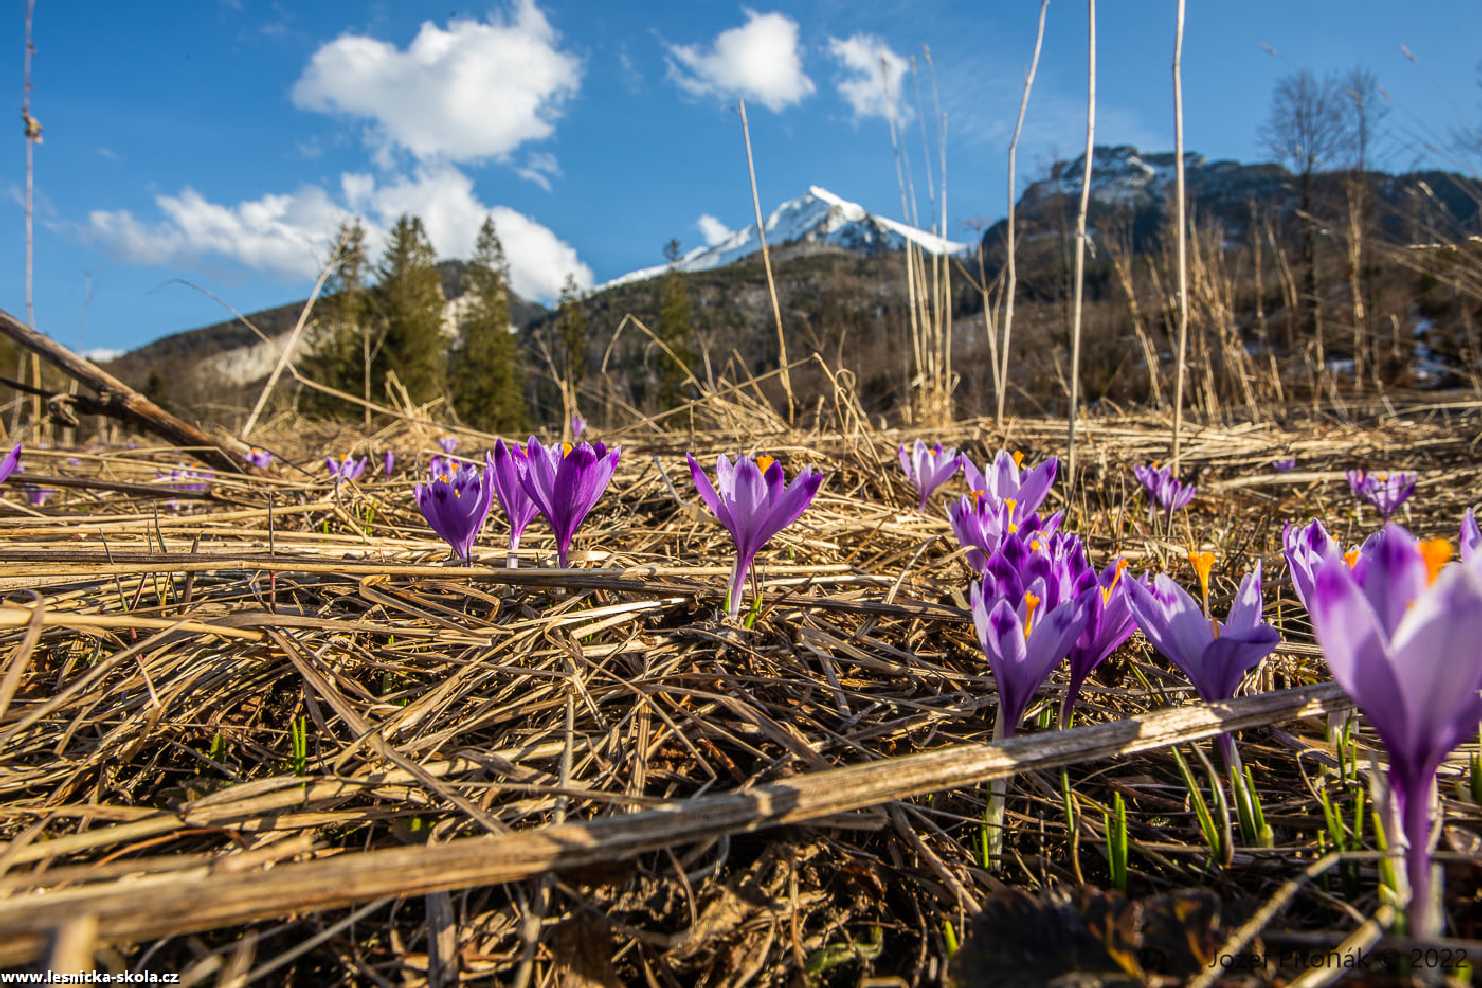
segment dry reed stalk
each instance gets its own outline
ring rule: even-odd
[[[1127,299],[1128,309],[1134,332],[1142,351],[1148,378],[1148,393],[1156,410],[1165,407],[1161,384],[1161,364],[1157,349],[1152,342],[1138,299],[1128,254],[1113,238],[1106,238],[1103,243],[1112,263],[1114,273]]]
[[[1177,0],[1176,29],[1172,69],[1174,98],[1177,242],[1178,262],[1178,297],[1179,313],[1175,365],[1176,363],[1170,461],[1173,473],[1179,473],[1186,364],[1188,316],[1186,243],[1186,202],[1183,121],[1183,102],[1181,68],[1185,14],[1185,0]]]
[[[263,386],[253,407],[239,434],[239,438],[244,442],[248,440],[285,367],[292,363],[299,340],[319,295],[335,267],[337,255],[343,244],[336,246],[336,256],[332,256],[321,270],[313,285],[309,296],[301,310],[295,325],[284,344],[278,360]],[[365,425],[369,425],[369,405],[367,400]],[[369,368],[369,359],[365,365]]]
[[[1096,95],[1096,1],[1088,0],[1088,90],[1086,140],[1081,189],[1077,219],[1074,268],[1071,369],[1067,443],[1068,449],[1067,492],[1074,491],[1077,474],[1076,428],[1078,415],[1085,241],[1093,171]]]
[[[742,97],[737,104],[742,130],[756,224],[777,337],[779,366],[781,370],[781,379],[787,402],[787,421],[791,423],[794,416],[794,397],[788,370],[789,364],[782,319],[766,236],[765,222],[760,203],[745,101]]]
[[[36,325],[34,298],[34,158],[35,144],[41,140],[41,126],[30,113],[32,89],[32,66],[35,49],[33,38],[35,0],[26,0],[24,23],[23,88],[22,112],[24,128],[25,150],[24,234],[25,238],[25,306],[28,326],[34,329]],[[41,397],[39,393],[32,393],[32,433],[38,438],[43,434]],[[39,357],[33,351],[30,362],[31,385],[38,390],[42,387]],[[16,417],[12,423],[12,432],[17,428],[19,409],[17,405]],[[22,377],[18,369],[17,378]]]
[[[1011,334],[1017,285],[1015,228],[1017,191],[1016,186],[1017,150],[1040,57],[1049,0],[1041,0],[1034,47],[1030,64],[1027,70],[1019,109],[1008,152],[1006,248],[1008,277],[1005,293],[1005,310],[1003,324],[1003,341],[1000,354],[1002,362],[999,378],[1005,386],[999,391],[996,416],[996,428],[1003,430],[1004,405],[1007,387]]]

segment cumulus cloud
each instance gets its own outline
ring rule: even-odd
[[[247,266],[287,276],[314,275],[328,255],[337,225],[351,215],[319,187],[306,186],[291,194],[272,194],[233,206],[212,203],[190,186],[175,195],[158,194],[154,201],[164,218],[154,223],[140,221],[129,211],[92,210],[87,227],[94,237],[106,243],[128,259],[147,264],[165,264],[196,256],[215,255],[234,259]]]
[[[902,82],[909,66],[907,60],[895,52],[881,38],[866,34],[855,34],[847,39],[829,38],[829,52],[841,65],[843,72],[837,82],[837,92],[851,107],[856,118],[877,117],[899,123],[909,118],[910,112],[903,96]]]
[[[430,166],[384,184],[371,181],[362,192],[372,217],[387,227],[403,212],[421,216],[435,249],[443,257],[468,257],[473,253],[478,231],[485,215],[491,215],[509,262],[512,287],[521,296],[543,300],[555,299],[569,274],[584,289],[592,284],[592,274],[571,246],[560,240],[553,231],[522,213],[504,206],[486,206],[479,200],[469,177],[451,166]]]
[[[289,195],[269,195],[233,206],[211,202],[193,189],[155,197],[163,218],[144,223],[128,211],[95,211],[89,215],[89,233],[131,261],[150,264],[180,263],[211,254],[287,277],[313,279],[326,259],[340,223],[359,214],[366,224],[370,249],[380,251],[386,230],[403,212],[420,216],[440,257],[469,257],[473,252],[478,229],[487,214],[492,217],[510,263],[512,287],[522,296],[543,300],[554,299],[569,274],[583,287],[590,285],[593,277],[574,249],[537,221],[509,207],[485,205],[478,197],[470,177],[445,162],[419,167],[413,173],[384,179],[361,173],[342,174],[338,200],[319,187],[306,187]]]
[[[747,9],[745,25],[721,31],[710,45],[669,45],[669,74],[680,87],[693,94],[703,96],[744,97],[777,112],[804,99],[815,91],[814,83],[804,74],[798,24],[781,13],[758,13]]]
[[[510,15],[488,21],[452,20],[445,28],[426,22],[405,50],[365,35],[347,34],[319,48],[291,90],[297,108],[369,119],[383,143],[398,145],[420,159],[445,158],[461,162],[503,157],[527,142],[549,138],[566,102],[578,92],[582,75],[582,61],[559,47],[558,35],[533,0],[517,0]]]
[[[723,242],[733,235],[734,231],[710,214],[704,212],[698,219],[696,225],[705,242],[709,246],[714,246]]]

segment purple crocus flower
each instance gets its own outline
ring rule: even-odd
[[[929,447],[923,440],[917,439],[910,450],[902,443],[898,448],[898,458],[903,470],[914,486],[918,494],[918,510],[926,511],[931,494],[939,487],[954,476],[959,468],[962,459],[954,447],[944,448],[939,442]]]
[[[44,506],[49,497],[57,492],[52,489],[27,485],[26,491],[29,502],[32,507],[40,507]]]
[[[437,440],[438,444],[445,454],[451,454],[456,450],[459,444],[458,438],[454,436],[447,436]]]
[[[1155,462],[1150,464],[1133,464],[1132,471],[1134,476],[1151,498],[1156,496],[1157,487],[1171,474],[1171,467],[1158,468]]]
[[[578,413],[573,413],[570,424],[573,440],[579,440],[586,428],[586,422],[582,416]]]
[[[1283,551],[1295,592],[1305,607],[1311,612],[1311,601],[1316,572],[1326,560],[1335,555],[1344,558],[1352,566],[1360,550],[1354,549],[1344,552],[1340,544],[1333,540],[1320,521],[1315,519],[1306,526],[1299,528],[1289,523],[1283,530]]]
[[[1296,465],[1296,459],[1291,457],[1273,460],[1270,467],[1277,473],[1287,473],[1292,471]]]
[[[522,486],[550,525],[556,538],[559,565],[564,568],[568,565],[569,550],[576,530],[603,494],[620,458],[620,449],[608,450],[602,443],[558,444],[547,446],[531,435],[526,446],[528,469],[520,478]]]
[[[1474,509],[1470,508],[1465,513],[1461,524],[1459,541],[1461,558],[1464,563],[1482,564],[1482,532],[1479,528]]]
[[[17,443],[0,461],[0,483],[5,480],[18,469],[22,450],[22,443]]]
[[[265,450],[254,449],[245,454],[244,458],[248,464],[260,470],[264,470],[269,467],[273,459],[272,454]]]
[[[209,490],[210,474],[197,472],[187,469],[182,466],[156,478],[157,481],[163,481],[176,491],[190,493],[200,493]],[[178,511],[182,507],[181,500],[169,497],[164,503],[165,507],[173,511]]]
[[[1063,515],[1058,512],[1046,520],[1037,514],[1021,515],[1016,504],[1003,502],[982,491],[975,491],[948,505],[949,522],[960,544],[967,552],[968,564],[980,572],[987,567],[989,558],[1007,535],[1017,534],[1026,539],[1035,534],[1049,536],[1057,530]]]
[[[487,465],[482,472],[472,465],[464,465],[451,473],[430,477],[428,483],[414,485],[413,496],[429,526],[449,544],[457,557],[465,562],[471,562],[471,548],[489,512],[493,494],[492,467]]]
[[[389,480],[394,472],[395,456],[393,452],[389,450],[384,453],[383,462],[384,477]]]
[[[1394,798],[1393,810],[1406,839],[1406,870],[1410,888],[1409,935],[1429,940],[1440,934],[1441,918],[1431,886],[1431,812],[1437,768],[1459,743],[1475,733],[1482,715],[1482,575],[1474,565],[1445,565],[1452,551],[1443,539],[1420,544],[1403,528],[1389,524],[1367,542],[1353,568],[1331,558],[1318,570],[1312,612],[1314,631],[1334,677],[1372,725],[1388,752],[1388,789]]]
[[[335,483],[337,489],[342,482],[358,480],[367,465],[368,457],[356,457],[346,454],[342,459],[338,460],[331,456],[326,458],[326,464],[331,478]]]
[[[1382,518],[1387,521],[1416,490],[1416,476],[1412,473],[1383,473],[1371,474],[1361,469],[1347,471],[1346,476],[1352,494],[1362,502],[1370,504],[1380,512]]]
[[[1275,628],[1261,620],[1262,603],[1260,563],[1242,579],[1224,625],[1207,616],[1208,576],[1214,554],[1190,552],[1190,559],[1198,571],[1206,605],[1202,606],[1165,574],[1158,573],[1150,586],[1136,580],[1127,581],[1128,601],[1135,621],[1155,649],[1186,674],[1202,701],[1215,702],[1232,698],[1244,675],[1275,649],[1281,637]],[[1221,736],[1221,750],[1228,767],[1236,764],[1233,739],[1227,734]]]
[[[1171,466],[1137,465],[1133,468],[1134,474],[1149,495],[1150,508],[1155,503],[1166,512],[1178,511],[1185,507],[1195,495],[1197,489],[1194,485],[1180,480],[1172,475]]]
[[[510,526],[508,565],[511,569],[517,566],[516,552],[523,532],[539,509],[526,491],[522,481],[528,470],[528,453],[518,443],[507,447],[500,438],[496,443],[493,454],[486,460],[492,471],[494,493]]]
[[[1011,453],[1001,450],[992,462],[981,470],[966,457],[961,460],[965,477],[971,490],[983,492],[995,500],[1010,504],[1016,521],[1027,517],[1037,511],[1053,484],[1058,470],[1058,458],[1049,457],[1032,469],[1021,472],[1023,453]]]
[[[732,535],[736,551],[736,559],[728,591],[728,613],[733,620],[738,617],[744,584],[756,555],[775,535],[795,522],[813,501],[825,476],[814,468],[805,468],[787,485],[781,463],[768,456],[751,457],[738,456],[734,463],[723,454],[716,459],[716,480],[713,485],[693,455],[686,454],[692,478],[698,494],[716,518]]]
[[[1060,722],[1062,727],[1068,726],[1082,686],[1089,675],[1127,640],[1135,629],[1126,587],[1128,580],[1121,579],[1127,560],[1119,558],[1109,563],[1099,574],[1088,565],[1077,578],[1077,587],[1083,589],[1093,584],[1095,592],[1087,596],[1084,610],[1085,626],[1068,653],[1070,682],[1061,707]]]
[[[999,721],[995,737],[1013,737],[1028,706],[1055,666],[1067,654],[1085,627],[1085,605],[1094,588],[1077,589],[1071,558],[1081,550],[1073,536],[1056,535],[1059,545],[1051,546],[1037,538],[1026,544],[1017,534],[1011,534],[992,555],[982,581],[970,584],[969,599],[979,642],[989,662],[999,694]]]

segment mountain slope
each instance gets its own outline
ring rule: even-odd
[[[1174,194],[1176,157],[1173,152],[1145,153],[1132,146],[1099,146],[1094,149],[1089,223],[1094,241],[1112,233],[1128,235],[1134,253],[1154,249],[1168,222],[1168,208]],[[1254,208],[1281,228],[1293,224],[1301,204],[1301,178],[1276,163],[1247,164],[1228,159],[1210,161],[1201,154],[1185,152],[1185,183],[1190,216],[1200,225],[1219,224],[1228,240],[1247,241]],[[1362,175],[1382,234],[1396,240],[1429,240],[1437,232],[1448,237],[1477,231],[1480,221],[1477,182],[1452,172],[1426,171],[1398,174],[1370,171]],[[1029,184],[1017,203],[1017,222],[1031,235],[1054,235],[1075,223],[1085,156],[1055,162],[1046,178]],[[1313,177],[1314,210],[1324,216],[1342,215],[1348,172],[1322,172]],[[1002,250],[1007,224],[1002,220],[986,230],[982,239],[991,259]]]
[[[777,207],[765,221],[769,249],[801,244],[837,247],[865,254],[904,249],[907,242],[913,242],[929,253],[942,254],[962,252],[970,245],[952,242],[906,224],[873,215],[863,208],[815,184],[804,194]],[[717,244],[696,247],[678,259],[673,266],[681,272],[694,273],[726,266],[760,251],[760,242],[754,225],[747,224]],[[659,276],[671,268],[664,264],[644,268],[611,280],[598,287],[598,291]]]
[[[268,374],[278,358],[287,333],[295,326],[305,300],[301,300],[248,314],[246,318],[269,340],[264,342],[237,318],[202,327],[170,334],[107,361],[108,368],[126,381],[141,387],[151,374],[157,375],[174,365],[207,372],[232,385],[248,384]],[[453,260],[438,263],[446,303],[444,317],[451,329],[461,308],[465,262]],[[543,306],[511,294],[511,321],[514,328],[522,330],[545,314]]]

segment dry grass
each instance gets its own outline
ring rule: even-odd
[[[1035,730],[1009,749],[1016,765],[1071,765],[1081,824],[1069,834],[1054,773],[1020,771],[1009,799],[1007,859],[995,875],[976,860],[990,749],[994,686],[961,607],[969,575],[943,518],[918,515],[893,458],[901,433],[873,430],[838,393],[809,411],[817,429],[790,432],[760,397],[742,390],[689,411],[690,433],[665,433],[649,422],[603,437],[626,450],[612,490],[579,536],[572,571],[548,570],[549,541],[532,527],[519,570],[504,569],[499,525],[483,538],[477,566],[453,567],[410,503],[411,468],[435,451],[431,429],[404,422],[375,436],[269,421],[258,438],[288,461],[265,476],[222,477],[174,511],[139,489],[183,456],[175,449],[26,452],[27,474],[73,478],[43,510],[9,501],[0,576],[10,600],[0,611],[0,959],[16,964],[97,954],[103,964],[185,972],[187,984],[445,984],[497,974],[502,984],[941,984],[947,961],[944,922],[959,933],[978,908],[1010,925],[1026,915],[1022,891],[1107,884],[1101,811],[1118,792],[1128,803],[1134,900],[1204,885],[1217,893],[1207,931],[1215,943],[1322,856],[1320,786],[1342,799],[1320,716],[1332,692],[1234,709],[1243,738],[1278,846],[1238,850],[1229,869],[1209,863],[1167,744],[1211,734],[1223,713],[1156,714],[1192,702],[1189,687],[1136,636],[1088,687],[1082,718],[1101,725],[1127,721],[1153,741],[1083,742]],[[1165,454],[1168,425],[1157,418],[1087,419],[1069,522],[1102,563],[1114,551],[1183,573],[1182,544],[1217,546],[1220,604],[1254,559],[1266,562],[1268,605],[1286,640],[1251,687],[1273,691],[1326,679],[1276,554],[1282,522],[1318,514],[1351,541],[1374,520],[1354,516],[1340,472],[1356,463],[1422,471],[1412,527],[1450,536],[1478,484],[1479,405],[1462,402],[1398,410],[1381,421],[1187,430],[1180,456],[1203,490],[1170,534],[1150,527],[1127,466]],[[829,477],[814,507],[765,554],[758,582],[764,605],[749,629],[720,617],[729,552],[723,532],[695,509],[681,453],[735,450],[738,436],[792,464],[817,463]],[[1257,924],[1263,944],[1336,944],[1379,910],[1373,860],[1291,887],[1290,904]],[[1058,452],[1064,421],[1015,421],[1000,436],[984,421],[939,431],[981,460],[1003,443],[1037,457]],[[396,450],[402,473],[335,494],[323,480],[323,452]],[[1453,866],[1448,890],[1459,937],[1476,937],[1476,871]],[[1447,847],[1475,845],[1479,813],[1446,783]],[[286,876],[330,876],[283,901]],[[811,811],[760,805],[787,790]],[[1276,476],[1268,461],[1295,453],[1300,471]],[[871,778],[868,794],[829,780]]]

